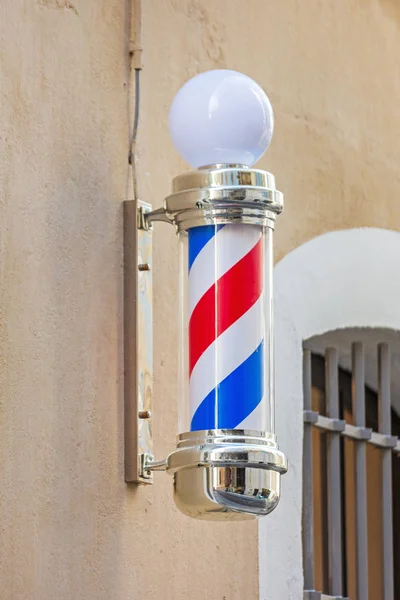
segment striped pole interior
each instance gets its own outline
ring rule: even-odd
[[[191,420],[191,431],[213,429],[244,429],[263,430],[266,422],[266,407],[263,401],[265,388],[264,345],[265,318],[264,295],[264,244],[262,227],[236,224],[219,226],[203,226],[190,229],[188,235],[189,251],[189,377]]]

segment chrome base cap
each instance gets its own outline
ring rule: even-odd
[[[245,467],[199,467],[179,470],[174,477],[174,500],[178,509],[187,516],[203,520],[235,521],[252,519],[269,514],[278,504],[280,497],[280,474],[274,471]]]
[[[174,500],[180,511],[191,517],[206,520],[238,520],[251,519],[269,514],[278,504],[280,497],[280,476],[287,471],[287,462],[285,456],[278,450],[274,435],[238,430],[211,430],[184,434],[178,437],[178,449],[167,458],[167,471],[174,475]]]

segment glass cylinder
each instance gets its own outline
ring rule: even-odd
[[[274,372],[272,290],[273,251],[272,240],[272,228],[246,224],[201,225],[179,233],[179,306],[180,322],[179,393],[179,433],[215,429],[235,429],[274,433]]]

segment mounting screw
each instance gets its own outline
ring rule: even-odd
[[[143,411],[139,411],[138,415],[140,419],[147,419],[151,418],[151,411],[149,410],[145,410]]]
[[[138,270],[141,271],[150,271],[150,265],[147,263],[143,263],[138,265]]]

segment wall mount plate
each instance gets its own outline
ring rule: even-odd
[[[144,226],[143,214],[152,210],[151,205],[140,200],[124,201],[124,357],[125,445],[125,481],[131,483],[153,484],[153,475],[151,470],[146,469],[146,463],[153,461],[152,408],[153,384],[152,309],[152,228]]]

